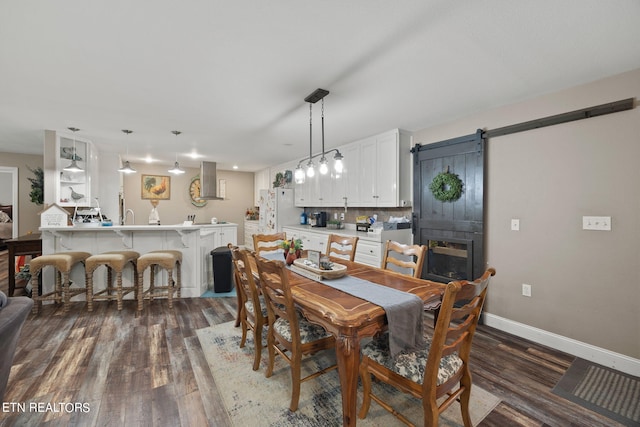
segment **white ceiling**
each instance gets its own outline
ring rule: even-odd
[[[129,141],[128,161],[139,162],[148,155],[169,165],[177,157],[182,165],[195,166],[200,162],[185,156],[195,151],[225,170],[237,163],[240,170],[251,171],[309,154],[309,106],[303,99],[318,87],[332,92],[325,98],[325,146],[329,148],[396,127],[414,131],[500,105],[504,105],[640,67],[640,0],[479,0],[475,1],[397,0],[234,0],[60,0],[0,0],[0,152],[42,153],[43,129],[64,130],[72,125],[81,129],[77,135],[92,139],[100,150],[124,154]],[[314,153],[320,150],[320,102],[313,105]],[[121,129],[134,130],[127,140]],[[169,131],[178,129],[184,133],[177,138]]]

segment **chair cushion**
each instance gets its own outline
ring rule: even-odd
[[[309,322],[297,311],[301,342],[303,344],[329,337],[330,335],[325,329],[318,325],[313,324]],[[273,325],[274,331],[290,342],[292,341],[292,336],[288,320],[284,318],[278,318]]]
[[[361,348],[362,354],[367,356],[372,360],[398,374],[418,384],[422,384],[424,377],[424,372],[430,348],[431,341],[428,340],[425,348],[421,350],[412,352],[402,352],[394,360],[390,355],[388,334],[384,334],[375,338]],[[443,384],[462,367],[463,361],[455,353],[441,358],[438,374],[437,385]]]
[[[261,294],[259,297],[262,315],[265,319],[268,315],[267,308],[265,303],[264,298]],[[247,312],[254,316],[255,316],[254,305],[251,301],[246,301],[245,304],[245,308]]]

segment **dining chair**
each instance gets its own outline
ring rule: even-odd
[[[281,251],[280,244],[286,240],[286,232],[277,232],[279,233],[267,234],[254,234],[253,236],[254,250],[257,256],[264,252],[270,252]]]
[[[242,295],[242,301],[240,318],[242,330],[242,336],[240,344],[241,349],[245,346],[248,329],[252,331],[254,340],[254,356],[253,371],[258,370],[261,362],[263,329],[267,324],[268,317],[266,305],[263,297],[260,293],[257,285],[255,282],[251,265],[255,265],[255,261],[252,263],[252,258],[255,260],[253,253],[245,249],[241,249],[234,247],[232,251],[235,270],[234,272],[238,290]]]
[[[402,272],[402,269],[411,269],[411,273],[412,277],[421,278],[423,265],[426,257],[427,249],[425,245],[417,245],[402,244],[391,240],[387,240],[383,257],[381,268],[383,269]]]
[[[334,255],[341,258],[345,258],[353,262],[355,258],[357,244],[359,237],[355,236],[351,237],[330,234],[328,238],[326,253],[329,256]]]
[[[412,351],[402,352],[394,359],[390,356],[388,334],[376,337],[361,348],[362,356],[359,371],[363,386],[363,403],[358,416],[362,419],[366,417],[372,399],[407,425],[413,425],[409,420],[371,392],[371,374],[379,380],[415,397],[422,400],[425,426],[437,426],[440,414],[456,401],[460,402],[463,422],[465,427],[472,427],[469,412],[469,405],[472,381],[469,363],[472,341],[486,296],[490,277],[495,275],[495,269],[489,268],[481,277],[473,281],[455,281],[446,285],[439,317],[432,337],[428,339],[425,347]],[[462,307],[455,307],[457,301],[466,301]],[[449,396],[439,405],[437,399]]]
[[[300,394],[300,384],[337,368],[335,364],[315,372],[301,379],[301,368],[302,356],[315,354],[322,350],[335,348],[335,339],[323,328],[308,321],[295,309],[288,279],[288,273],[283,262],[278,260],[270,261],[258,256],[256,260],[259,273],[260,286],[265,298],[270,326],[267,333],[267,343],[269,355],[268,367],[265,376],[271,377],[274,367],[274,360],[277,353],[290,365],[292,381],[292,395],[289,409],[293,412],[297,410]]]

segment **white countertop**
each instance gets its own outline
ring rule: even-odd
[[[294,224],[283,226],[285,228],[295,229],[300,231],[315,232],[325,234],[335,234],[345,236],[357,236],[362,240],[367,240],[377,242],[384,242],[387,240],[404,240],[399,238],[399,236],[411,236],[412,228],[397,230],[383,230],[382,228],[374,229],[374,231],[357,231],[354,224],[345,224],[345,229],[333,229],[325,227],[314,227],[307,225]]]
[[[178,230],[187,231],[191,230],[195,231],[204,228],[216,228],[232,226],[237,227],[237,224],[233,223],[223,223],[213,224],[203,223],[201,224],[197,223],[192,225],[177,224],[167,225],[120,225],[104,226],[100,225],[82,226],[50,227],[40,227],[41,231],[69,232],[76,231],[147,231],[170,230]]]

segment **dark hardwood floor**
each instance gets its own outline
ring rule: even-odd
[[[88,313],[84,302],[76,302],[66,315],[59,306],[45,305],[40,315],[28,317],[21,335],[4,403],[0,410],[0,426],[44,425],[109,426],[211,426],[222,427],[231,425],[220,397],[224,390],[218,390],[210,372],[196,333],[197,329],[233,320],[236,307],[236,298],[194,298],[175,301],[174,308],[169,310],[165,301],[155,301],[136,319],[134,301],[125,302],[123,312],[117,312],[115,303],[98,302],[93,313]],[[473,363],[474,383],[500,397],[502,401],[480,426],[614,426],[619,424],[552,394],[551,390],[572,362],[573,356],[550,349],[485,326],[480,326],[474,342]],[[68,413],[61,407],[45,411],[28,411],[31,401],[49,403],[79,403],[81,409]],[[7,293],[7,251],[0,253],[0,289]],[[25,403],[26,412],[22,412],[14,405]],[[427,331],[431,326],[431,320],[426,318]]]

